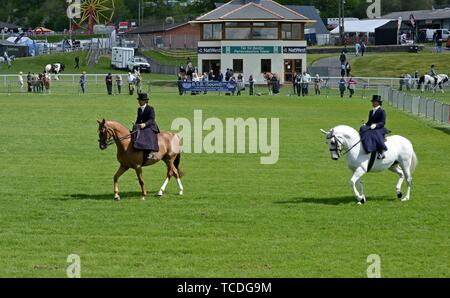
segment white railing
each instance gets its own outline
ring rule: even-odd
[[[450,123],[450,105],[436,100],[432,99],[425,98],[417,94],[410,94],[399,91],[386,86],[378,86],[378,93],[389,102],[392,106],[401,110],[407,112],[411,113],[415,115],[424,117],[441,123],[448,124]]]

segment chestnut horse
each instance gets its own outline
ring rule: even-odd
[[[144,156],[143,151],[134,149],[131,140],[132,133],[124,126],[116,121],[107,121],[104,119],[101,121],[97,120],[99,127],[99,146],[101,150],[105,149],[111,144],[115,142],[117,149],[117,158],[120,164],[119,168],[114,176],[114,200],[120,200],[118,184],[118,180],[121,175],[131,168],[135,170],[141,187],[142,195],[141,199],[145,200],[147,193],[145,189],[142,171],[142,167],[154,164],[161,160],[165,161],[167,168],[167,176],[157,195],[162,196],[169,181],[172,176],[176,177],[179,189],[179,195],[183,195],[183,187],[181,181],[182,174],[179,168],[181,153],[181,141],[177,134],[170,132],[162,132],[157,134],[158,138],[159,152],[156,153],[153,159],[144,162]]]

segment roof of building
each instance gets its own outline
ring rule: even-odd
[[[169,31],[182,26],[184,25],[188,25],[190,23],[184,22],[180,23],[166,24],[145,24],[127,32],[127,34],[140,34],[151,33],[164,32]]]
[[[197,18],[192,23],[215,21],[246,20],[254,20],[295,21],[312,22],[307,17],[289,8],[271,0],[232,0],[224,4],[219,5],[213,10]]]
[[[380,27],[386,24],[391,21],[394,21],[391,19],[368,19],[366,20],[350,21],[346,21],[344,24],[344,32],[353,33],[353,32],[368,33],[374,33],[376,28]],[[338,34],[339,32],[339,27],[337,27],[331,31],[331,34]]]
[[[392,12],[381,17],[384,18],[393,19],[397,19],[401,16],[403,20],[408,20],[411,14],[414,16],[415,20],[421,20],[444,19],[450,19],[450,7],[447,8],[430,10],[427,10],[404,11]]]
[[[330,33],[323,22],[318,11],[315,6],[311,6],[291,5],[287,5],[285,6],[303,15],[309,19],[317,21],[314,25],[315,33],[318,34],[328,34]]]

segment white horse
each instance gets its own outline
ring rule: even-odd
[[[65,69],[65,65],[60,63],[56,63],[54,64],[49,64],[45,66],[45,69],[46,73],[55,75],[55,80],[59,80],[59,73],[63,71]],[[50,76],[51,79],[51,75]]]
[[[353,172],[350,182],[351,187],[358,200],[358,204],[364,204],[366,199],[361,181],[361,177],[368,171],[369,162],[371,154],[367,154],[362,146],[359,133],[351,127],[344,125],[339,125],[327,132],[321,128],[321,130],[326,136],[326,140],[333,160],[338,160],[343,155],[347,154],[347,165]],[[399,179],[396,188],[397,197],[402,198],[401,186],[405,177],[407,184],[407,190],[405,198],[401,201],[408,201],[410,197],[412,178],[412,174],[418,162],[412,145],[410,141],[402,136],[394,135],[387,138],[386,145],[388,149],[385,153],[385,158],[380,160],[376,158],[370,171],[377,172],[383,171],[387,169],[399,175]],[[357,182],[359,190],[354,186]]]
[[[418,85],[422,93],[423,92],[425,91],[425,87],[426,85],[430,85],[434,93],[436,91],[436,87],[439,87],[440,91],[444,94],[443,85],[444,84],[449,81],[449,76],[445,74],[440,74],[436,76],[437,78],[437,83],[435,82],[435,78],[427,74],[422,76],[419,79],[419,85]]]

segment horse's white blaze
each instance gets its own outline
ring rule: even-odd
[[[347,165],[353,173],[349,184],[358,200],[359,201],[365,200],[362,184],[360,179],[367,171],[370,159],[370,155],[365,152],[360,142],[359,133],[354,129],[348,126],[340,125],[332,129],[327,134],[327,141],[329,149],[335,149],[335,145],[331,144],[333,140],[334,144],[341,144],[339,150],[346,151],[352,148],[347,154]],[[387,138],[386,145],[388,149],[385,153],[385,159],[380,160],[376,159],[372,167],[371,172],[379,172],[388,169],[396,173],[400,176],[399,180],[396,186],[397,193],[401,191],[401,184],[405,178],[407,182],[407,190],[405,200],[409,200],[412,180],[412,174],[417,163],[417,159],[410,141],[401,136],[395,135]],[[330,150],[332,159],[336,156],[335,152]],[[359,190],[355,187],[357,183]],[[394,166],[395,161],[398,165]]]

